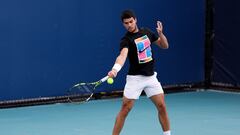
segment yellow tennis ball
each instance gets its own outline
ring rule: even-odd
[[[113,84],[114,81],[113,78],[108,78],[107,81],[108,84]]]

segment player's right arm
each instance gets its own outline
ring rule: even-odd
[[[126,48],[123,48],[120,52],[119,56],[117,57],[114,65],[112,69],[110,69],[112,70],[108,72],[108,76],[111,78],[112,78],[116,77],[118,72],[120,71],[124,64],[126,60],[128,53],[128,48],[124,47]]]

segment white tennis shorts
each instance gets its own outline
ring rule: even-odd
[[[124,89],[124,96],[129,99],[138,99],[144,89],[145,94],[146,92],[147,97],[150,97],[159,94],[164,93],[164,92],[160,83],[157,78],[157,74],[155,71],[154,75],[150,76],[136,75],[127,75],[125,88]]]

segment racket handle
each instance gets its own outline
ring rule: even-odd
[[[109,77],[110,76],[106,76],[99,81],[104,82],[109,78]]]

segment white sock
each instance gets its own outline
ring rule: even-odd
[[[170,130],[163,132],[163,135],[171,135],[171,134]]]

